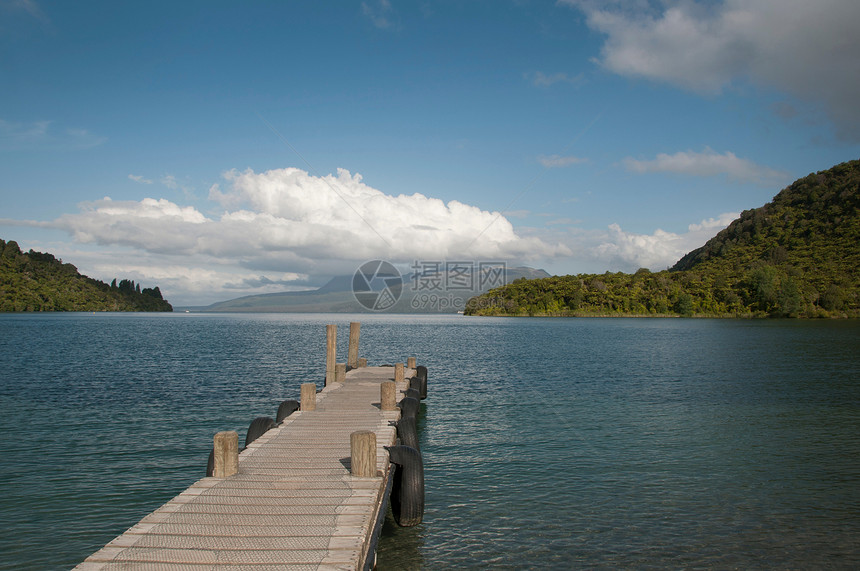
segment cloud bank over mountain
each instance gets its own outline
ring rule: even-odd
[[[260,172],[231,170],[223,174],[223,182],[210,187],[207,211],[178,204],[164,198],[145,198],[139,201],[118,201],[108,197],[80,204],[80,212],[65,214],[50,222],[18,223],[67,231],[77,243],[124,247],[136,252],[135,257],[149,263],[125,263],[125,270],[139,276],[151,263],[160,268],[156,275],[145,276],[165,284],[174,280],[186,290],[198,281],[221,290],[255,293],[287,290],[294,279],[298,288],[308,276],[352,272],[361,262],[379,258],[406,265],[416,260],[442,260],[461,259],[523,262],[572,255],[568,247],[560,243],[550,243],[537,236],[519,236],[505,216],[454,200],[447,202],[420,194],[387,194],[364,183],[361,176],[339,168],[336,174],[317,177],[295,167]],[[194,258],[198,267],[189,267],[178,260]],[[104,266],[94,257],[90,262],[97,267]]]

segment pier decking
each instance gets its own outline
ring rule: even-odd
[[[263,434],[239,455],[238,473],[225,478],[204,477],[75,567],[80,571],[146,569],[261,571],[265,569],[308,570],[362,569],[373,561],[375,536],[381,524],[391,470],[385,445],[394,445],[400,410],[381,410],[380,385],[395,378],[395,367],[361,367],[349,371],[342,382],[330,382],[316,397],[316,409],[295,411],[279,426]],[[350,434],[357,431],[373,431],[376,435],[376,477],[357,477],[350,474]],[[404,369],[406,381],[395,383],[398,402],[415,370]]]

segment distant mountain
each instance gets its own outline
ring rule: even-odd
[[[483,281],[479,269],[466,265],[467,271],[424,271],[419,275],[412,273],[401,277],[402,287],[399,291],[400,298],[384,311],[395,313],[454,313],[465,308],[467,300],[497,284],[498,276],[487,276],[485,271]],[[216,303],[198,310],[206,312],[314,312],[355,313],[374,311],[358,302],[353,292],[355,275],[335,276],[319,289],[314,290],[253,295]],[[515,279],[549,277],[548,272],[526,267],[506,268],[502,281],[509,283]],[[481,283],[489,283],[488,287],[481,287]]]
[[[47,311],[172,311],[171,305],[164,299],[158,287],[142,289],[131,280],[122,280],[117,284],[116,280],[110,285],[80,274],[75,266],[57,259],[52,254],[33,251],[23,253],[16,242],[0,240],[0,312]]]
[[[490,315],[668,315],[814,317],[843,316],[860,317],[860,161],[853,160],[797,180],[774,197],[773,201],[759,208],[747,211],[703,246],[687,254],[668,271],[652,273],[644,268],[633,274],[576,275],[521,282],[493,290],[471,301],[467,313]]]

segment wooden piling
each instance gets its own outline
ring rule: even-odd
[[[359,358],[358,361],[358,367],[360,368],[367,367],[367,359],[365,358]]]
[[[355,477],[376,477],[376,436],[375,432],[367,430],[351,432],[350,438],[351,452],[351,475]]]
[[[389,411],[396,410],[396,384],[392,381],[385,381],[380,384],[380,406],[382,411]]]
[[[351,370],[358,367],[358,359],[360,330],[361,322],[351,322],[349,332],[348,355],[347,364]]]
[[[235,474],[238,472],[238,434],[234,431],[223,431],[215,434],[214,439],[214,465],[213,476],[217,478],[226,478]]]
[[[301,386],[301,400],[300,411],[312,411],[316,409],[316,387],[315,383],[303,383]]]
[[[407,368],[411,369],[415,369],[416,365],[416,358],[414,357],[408,357],[407,362]]]
[[[341,383],[345,382],[347,367],[347,363],[336,363],[335,372],[335,382]]]
[[[395,382],[404,382],[404,364],[401,362],[395,364]]]
[[[326,371],[325,382],[327,386],[335,381],[336,350],[337,344],[337,325],[331,324],[326,325],[326,337],[327,343],[326,350]]]

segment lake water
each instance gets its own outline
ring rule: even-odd
[[[429,368],[429,392],[419,424],[426,477],[426,511],[423,525],[401,529],[387,522],[379,547],[379,569],[676,568],[858,568],[860,564],[860,323],[853,321],[761,321],[669,319],[547,319],[377,315],[9,314],[0,316],[0,418],[4,446],[0,468],[0,569],[69,569],[203,475],[213,433],[224,429],[244,433],[254,416],[273,415],[280,400],[299,397],[299,384],[324,379],[325,323],[339,323],[339,360],[345,360],[349,320],[362,321],[361,352],[374,365],[415,357]]]

